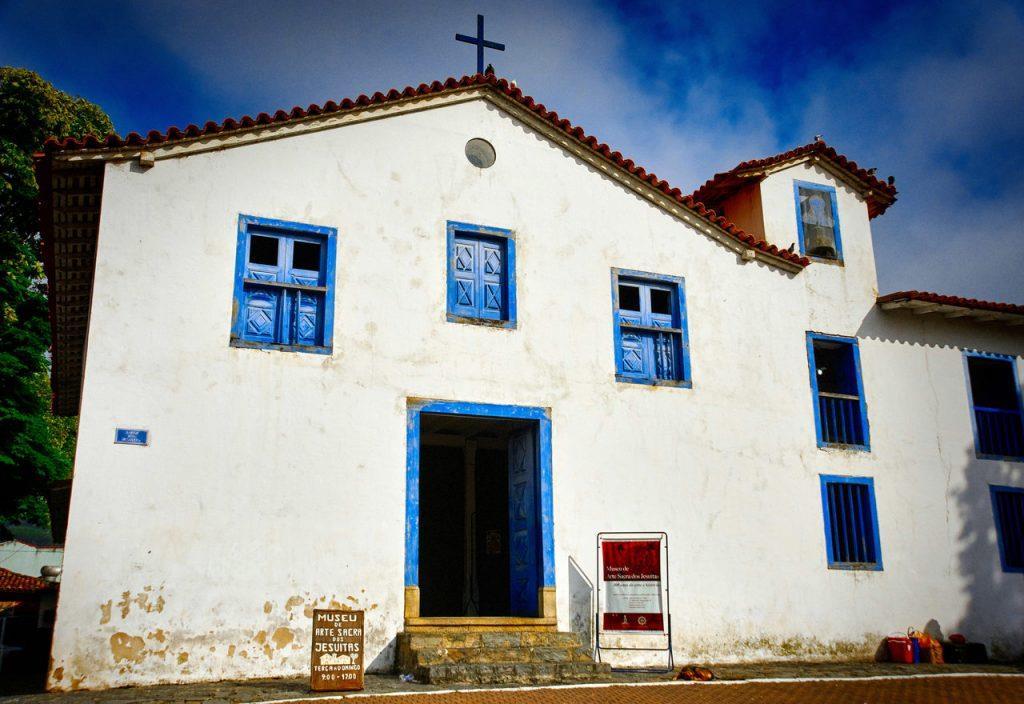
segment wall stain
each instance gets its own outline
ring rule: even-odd
[[[100,604],[101,616],[100,625],[103,625],[109,623],[111,618],[112,600],[108,600],[105,604]]]
[[[180,664],[186,663],[189,658],[189,652],[181,652],[177,657],[177,662]]]
[[[285,604],[285,609],[289,611],[299,606],[303,605],[304,601],[303,597],[299,596],[291,596]]]
[[[265,614],[269,614],[272,610],[272,604],[270,601],[266,601],[264,605],[263,610]]]
[[[227,650],[227,653],[228,657],[232,657],[235,655],[236,647],[234,644],[230,644]]]
[[[282,649],[294,640],[295,638],[294,632],[290,629],[282,627],[278,627],[274,632],[271,638],[278,650]]]
[[[146,637],[150,639],[153,639],[161,643],[166,642],[166,635],[163,629],[158,628],[158,629],[152,632],[148,633]]]
[[[116,663],[117,662],[126,661],[136,663],[141,663],[145,655],[145,644],[143,639],[138,636],[132,636],[122,632],[117,632],[110,637],[110,649]]]
[[[151,602],[149,593],[145,591],[137,593],[133,598],[130,591],[124,591],[121,595],[121,599],[116,603],[120,610],[122,619],[126,619],[131,610],[133,603],[138,609],[150,614],[153,612],[162,613],[165,604],[165,601],[162,595],[158,595],[156,600]]]
[[[63,667],[59,667],[53,670],[52,677],[54,681],[59,682],[63,679],[64,671]]]

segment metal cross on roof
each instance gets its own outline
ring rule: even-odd
[[[488,48],[502,51],[506,50],[504,44],[484,40],[484,15],[477,15],[477,37],[472,37],[456,33],[455,37],[457,41],[465,42],[476,45],[477,49],[477,73],[484,73],[484,49]]]

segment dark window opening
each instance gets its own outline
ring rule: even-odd
[[[623,285],[619,284],[619,305],[620,309],[635,311],[640,311],[640,290],[635,286]]]
[[[1004,457],[1024,457],[1024,429],[1014,363],[1008,359],[968,356],[967,361],[977,438],[977,449],[980,454]]]
[[[313,271],[319,271],[320,267],[320,257],[321,245],[314,243],[297,241],[294,243],[292,268]]]
[[[817,397],[817,431],[819,445],[855,446],[867,449],[867,421],[861,397],[859,374],[855,343],[829,339],[813,339],[811,361]]]
[[[672,311],[671,306],[672,297],[670,291],[652,288],[650,295],[652,313],[658,314],[671,315]]]
[[[819,392],[823,392],[856,396],[858,392],[857,373],[852,344],[820,340],[815,340],[814,345],[814,356]]]
[[[250,236],[250,252],[249,261],[254,264],[273,266],[277,266],[278,262],[278,248],[279,241],[278,238],[255,235]]]

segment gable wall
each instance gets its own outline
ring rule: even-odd
[[[394,635],[402,628],[407,397],[551,407],[559,626],[572,627],[570,557],[593,580],[594,536],[599,530],[667,530],[670,535],[676,657],[693,659],[869,653],[881,635],[935,618],[945,628],[1019,644],[1024,586],[1001,579],[981,487],[995,476],[1021,484],[1019,465],[974,461],[960,346],[1021,353],[1024,343],[1001,329],[882,316],[876,308],[867,210],[855,195],[839,190],[846,267],[815,265],[795,277],[739,256],[593,171],[493,107],[480,101],[256,145],[161,162],[145,173],[127,164],[107,166],[75,476],[51,685],[58,688],[304,673],[308,666],[309,608],[337,603],[367,609],[367,661],[377,670],[390,668]],[[339,229],[333,356],[319,356],[228,347],[238,213],[333,226]],[[655,388],[614,382],[610,267],[685,276],[694,388]],[[445,322],[445,221],[510,228],[517,240],[518,326],[513,331]],[[816,448],[805,342],[806,330],[859,336],[873,446],[871,453],[825,452]],[[825,570],[818,473],[874,476],[886,570],[869,574]],[[770,241],[796,225],[791,184],[780,172],[762,185]],[[494,168],[478,171],[462,155],[467,138],[491,140],[499,156]],[[145,448],[112,445],[113,427],[148,427],[152,444]]]

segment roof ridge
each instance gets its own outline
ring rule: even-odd
[[[478,74],[409,86],[401,90],[393,88],[386,93],[377,92],[370,96],[363,94],[356,99],[330,100],[322,106],[314,104],[305,109],[296,106],[290,111],[278,110],[272,115],[262,111],[254,118],[247,115],[239,119],[228,118],[220,123],[209,121],[201,128],[191,123],[183,130],[172,126],[163,133],[153,129],[144,137],[136,132],[130,132],[124,139],[113,133],[102,139],[93,135],[59,140],[52,136],[46,140],[41,158],[63,151],[90,150],[114,150],[126,147],[144,147],[284,122],[471,87],[488,87],[515,101],[612,163],[679,203],[741,244],[801,268],[811,264],[808,258],[777,247],[745,231],[694,197],[683,192],[610,147],[526,94],[513,81],[490,74]]]

